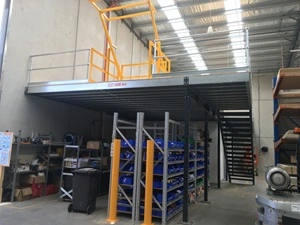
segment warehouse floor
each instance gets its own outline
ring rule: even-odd
[[[267,187],[262,174],[256,180],[256,186],[222,183],[222,190],[211,188],[209,195],[209,203],[204,203],[198,202],[189,208],[189,215],[194,224],[217,225],[222,225],[226,224],[235,225],[253,225],[256,218],[256,210],[257,206],[255,202],[255,196],[257,192],[262,191]],[[61,202],[57,200],[57,195],[53,195],[27,201],[4,205],[0,206],[0,225],[10,225],[14,224],[23,225],[83,225],[99,225],[106,224],[107,196],[100,197],[97,202],[97,210],[90,215],[78,213],[67,213],[67,207],[69,203],[65,202]],[[124,225],[131,224],[129,217],[122,216],[116,224]],[[182,219],[180,214],[168,224],[176,224]],[[160,221],[154,221],[157,225]]]

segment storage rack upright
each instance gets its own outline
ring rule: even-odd
[[[72,170],[74,169],[78,169],[79,165],[79,158],[80,146],[78,145],[66,145],[64,146],[63,159],[63,164],[61,170],[61,177],[60,181],[59,198],[62,199],[67,200],[71,200],[74,198],[72,197],[73,187],[72,189],[73,184],[71,184],[72,183],[72,179],[70,179],[69,178],[72,178],[73,176]],[[67,154],[68,156],[68,152],[71,152],[76,156],[75,161],[75,165],[74,167],[72,162],[71,165],[67,165],[66,156]],[[67,183],[68,179],[70,180],[68,185]]]
[[[184,172],[184,151],[182,142],[177,142],[176,137],[177,137],[176,132],[178,126],[182,126],[182,124],[170,119],[170,115],[167,111],[165,114],[164,127],[158,127],[156,126],[152,127],[146,126],[142,127],[142,134],[149,139],[154,141],[155,147],[154,179],[153,192],[153,206],[152,217],[161,219],[163,224],[165,224],[176,215],[182,211],[183,200]],[[201,183],[196,181],[198,181],[203,178],[203,149],[197,149],[197,145],[193,144],[189,145],[189,204],[193,203],[197,197],[201,196],[200,192],[196,191]],[[163,138],[154,138],[149,134],[151,130],[163,130],[164,132]],[[145,174],[143,172],[140,180],[142,191],[145,186],[144,182]],[[142,215],[144,208],[142,205],[140,211]],[[141,160],[145,163],[145,157]],[[142,143],[146,143],[145,139]],[[144,164],[141,168],[145,168]],[[140,199],[144,199],[142,195]],[[194,128],[194,133],[197,131]]]
[[[154,141],[155,149],[153,196],[153,200],[152,217],[161,219],[163,224],[166,224],[169,220],[182,211],[182,205],[184,180],[183,175],[184,164],[183,155],[184,151],[182,142],[176,142],[176,140],[170,140],[169,137],[176,138],[175,134],[170,134],[170,123],[172,125],[180,126],[181,124],[169,118],[169,114],[167,111],[165,114],[164,126],[160,127],[156,125],[154,127],[144,126],[144,113],[137,113],[137,123],[126,122],[118,119],[118,114],[114,113],[113,139],[119,134],[122,138],[122,150],[120,159],[121,163],[120,170],[121,177],[119,179],[119,195],[117,207],[119,213],[128,213],[132,215],[132,221],[139,221],[140,216],[144,214],[144,200],[145,176],[145,165],[146,160],[145,155],[146,139]],[[202,191],[196,191],[202,189],[202,180],[204,175],[203,156],[203,149],[198,149],[195,144],[189,148],[189,200],[190,204],[194,202],[196,198],[201,197]],[[135,141],[126,138],[120,129],[134,129],[136,136]],[[163,138],[156,138],[160,131],[164,131]],[[127,127],[117,125],[121,122],[131,125]],[[175,126],[171,130],[176,132]],[[134,199],[141,199],[141,202]],[[153,132],[153,137],[149,134]],[[134,150],[133,146],[137,147]]]
[[[139,135],[137,135],[138,127],[140,127],[140,122],[143,121],[139,118],[143,115],[140,113],[137,114],[137,119],[136,123],[124,120],[119,119],[118,113],[114,113],[112,141],[118,137],[122,139],[121,146],[120,165],[118,185],[118,193],[113,193],[109,192],[109,194],[118,194],[117,211],[118,213],[122,213],[131,214],[132,221],[139,221],[139,211],[136,210],[139,209],[139,199],[137,198],[139,191],[136,186],[138,174],[142,170],[137,166],[141,164],[139,164],[137,155],[142,153],[137,149],[141,149],[141,143],[140,145]],[[133,132],[131,137],[135,137],[135,140],[130,140],[126,138],[126,132]],[[113,157],[113,152],[111,152],[111,156]]]

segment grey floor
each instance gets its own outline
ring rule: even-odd
[[[221,191],[212,187],[209,193],[209,203],[204,203],[198,202],[189,207],[189,213],[190,219],[194,224],[201,225],[252,225],[255,223],[257,206],[255,202],[255,197],[256,193],[264,190],[266,186],[263,176],[257,177],[256,186],[246,185],[222,183]],[[90,215],[78,213],[68,213],[67,208],[69,203],[57,201],[57,195],[53,195],[22,202],[16,202],[12,204],[0,206],[0,225],[97,225],[106,224],[107,200],[107,196],[101,197],[97,200],[97,209]],[[120,225],[127,225],[132,224],[127,216],[119,216],[119,221],[115,224]],[[181,219],[181,213],[168,223],[170,224],[177,224]],[[154,221],[157,225],[160,221]]]

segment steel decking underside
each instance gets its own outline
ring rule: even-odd
[[[159,119],[163,117],[163,112],[168,111],[171,113],[171,118],[178,120],[182,120],[184,115],[185,97],[187,88],[192,98],[196,100],[191,102],[191,120],[200,120],[204,118],[203,104],[207,105],[213,110],[235,110],[250,109],[251,103],[249,84],[249,72],[221,75],[198,76],[194,71],[193,73],[187,73],[186,76],[170,76],[167,78],[156,78],[148,80],[138,80],[111,82],[89,83],[85,80],[81,81],[67,81],[34,83],[29,83],[26,89],[26,94],[33,95],[90,109],[105,112],[119,112],[120,115],[128,118],[135,117],[134,112],[144,112],[149,119]],[[185,77],[188,77],[188,84],[185,83]]]

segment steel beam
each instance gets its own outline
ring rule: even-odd
[[[298,22],[298,25],[299,29],[297,33],[295,42],[293,46],[293,49],[296,49],[300,47],[300,22]],[[300,54],[296,52],[292,52],[290,55],[289,64],[288,62],[288,67],[292,67],[293,66],[296,59],[297,54]]]
[[[218,118],[217,125],[218,129],[217,127],[218,134],[217,139],[218,139],[217,156],[217,163],[218,161],[217,168],[217,186],[219,190],[221,187],[221,176],[220,172],[221,168],[221,139],[220,134],[221,136],[220,132],[221,132],[220,120],[219,111],[218,113]]]
[[[137,31],[133,29],[133,23],[131,19],[130,22],[131,21],[131,25],[129,21],[125,19],[122,19],[122,22],[127,26],[130,31],[131,32],[136,36],[138,40],[140,40],[145,47],[148,47],[148,45],[142,37]],[[106,0],[103,1],[107,4],[108,7],[112,6],[111,5],[112,1]],[[118,16],[122,16],[123,14],[122,12],[118,11],[114,11],[114,13]]]
[[[204,154],[204,191],[204,201],[207,202],[208,200],[208,167],[208,137],[209,139],[208,132],[208,115],[206,111],[205,114],[205,126],[204,133],[205,137]]]
[[[240,9],[243,13],[252,11],[256,10],[269,9],[273,7],[279,7],[289,5],[287,4],[295,5],[300,4],[298,0],[289,0],[284,1],[280,0],[270,0],[268,1],[259,2],[252,4],[247,4],[241,5],[241,9]],[[182,17],[185,20],[195,19],[202,18],[206,18],[225,15],[226,13],[230,13],[230,11],[226,11],[224,7],[219,9],[211,10],[212,11],[207,10],[200,13],[195,13],[191,15]],[[134,26],[134,29],[141,27],[145,27],[145,26],[149,25],[148,22],[143,22],[139,23],[134,23],[133,28]],[[182,7],[182,8],[186,7],[202,5],[203,3],[202,1],[196,2],[194,0],[194,2]],[[162,19],[156,21],[158,25],[167,23],[170,20]],[[135,11],[139,13],[140,10]],[[234,12],[234,10],[231,11]]]
[[[188,223],[188,217],[189,197],[189,141],[190,121],[190,97],[188,87],[189,84],[188,79],[185,79],[185,83],[184,84],[186,88],[185,103],[185,117],[184,138],[184,176],[183,197],[183,217],[182,222],[184,223]]]
[[[295,31],[298,29],[290,23],[284,23],[284,27],[283,25],[281,29],[279,25],[278,24],[276,28],[275,25],[270,28],[270,25],[266,26],[261,26],[257,28],[251,28],[251,25],[253,24],[257,25],[257,21],[252,22],[254,23],[248,21],[247,26],[249,26],[249,29],[250,37],[253,35],[262,34],[275,33],[284,32]],[[200,26],[198,25],[189,26],[188,28],[191,33],[191,34],[196,33],[202,33],[207,31],[207,28],[208,24]],[[174,30],[173,28],[167,29],[165,27],[165,29],[159,32],[160,36],[168,35],[172,35],[174,34]],[[153,38],[153,33],[141,32],[141,36],[144,38]],[[222,30],[226,30],[229,28],[225,25],[213,26],[213,23],[212,26],[216,29]],[[273,18],[273,19],[275,23],[278,19]],[[269,21],[272,21],[272,17],[271,20]],[[222,23],[225,24],[225,22]]]

